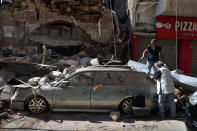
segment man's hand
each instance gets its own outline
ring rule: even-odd
[[[152,79],[154,79],[154,75],[152,75],[148,76]]]
[[[141,60],[143,60],[144,59],[146,54],[148,51],[148,49],[145,49],[143,52],[143,56],[142,54]]]
[[[144,58],[144,56],[142,56],[141,59],[142,61]]]

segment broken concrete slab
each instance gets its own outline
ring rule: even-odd
[[[0,62],[0,63],[3,67],[4,70],[6,70],[6,72],[14,72],[15,74],[22,75],[28,75],[32,74],[37,73],[38,70],[40,74],[42,72],[43,72],[47,71],[45,72],[50,72],[52,70],[58,68],[55,66],[46,65],[34,63],[24,62],[18,62],[15,60],[16,58],[16,56],[14,60],[13,58],[8,58],[2,59],[1,57]],[[0,72],[2,72],[1,70]]]
[[[197,91],[197,78],[195,77],[188,76],[181,74],[176,73],[173,71],[171,71],[171,74],[173,78],[175,86],[185,88],[183,89],[189,92],[193,92]],[[127,65],[128,66],[131,68],[140,72],[148,73],[148,69],[146,65],[141,63],[130,60],[129,61]],[[150,74],[153,74],[153,70],[151,70]]]
[[[0,69],[0,77],[4,80],[2,81],[8,82],[12,79],[13,79],[16,74],[14,72],[10,72],[4,69]]]
[[[60,77],[62,73],[58,71],[53,71],[49,73],[49,77],[54,79]]]
[[[0,100],[3,101],[10,101],[11,97],[14,95],[15,89],[15,88],[10,87],[12,86],[6,85],[0,88],[2,89],[0,96]]]
[[[68,68],[66,68],[64,69],[62,74],[66,75],[68,70]]]
[[[32,86],[37,86],[41,78],[39,77],[36,77],[29,79],[27,83],[31,85]]]
[[[114,121],[118,121],[120,117],[120,112],[116,111],[112,112],[111,112],[109,116],[110,116],[110,118]]]
[[[83,57],[87,56],[87,53],[84,51],[80,51],[78,54],[78,56]]]
[[[45,76],[46,77],[42,77],[39,82],[39,85],[43,85],[47,83],[47,82],[51,82],[50,81],[49,77]]]
[[[7,84],[1,76],[0,79],[0,87],[7,85]]]
[[[98,59],[96,57],[94,60],[93,58],[90,62],[91,65],[94,66],[99,66],[100,65]]]
[[[144,72],[144,73],[148,73],[148,69],[146,65],[135,61],[129,60],[127,64],[127,66],[128,66],[133,69],[137,71]],[[152,69],[150,73],[154,74],[153,73],[153,71]]]
[[[82,57],[80,60],[79,64],[80,62],[80,66],[81,65],[91,61],[91,58],[87,57]]]
[[[197,91],[197,78],[195,77],[188,76],[181,74],[176,73],[172,71],[171,70],[171,74],[173,77],[175,85],[181,87],[186,91],[194,92]]]
[[[68,60],[65,60],[64,63],[65,66],[69,66],[76,67],[78,64],[78,62],[74,60],[70,60],[72,59]]]
[[[0,114],[0,119],[4,119],[8,118],[8,112],[4,112]]]
[[[66,60],[58,60],[58,64],[62,66],[64,65],[65,61]]]
[[[69,58],[71,60],[78,61],[80,58],[81,57],[77,54],[74,55]]]
[[[43,56],[41,55],[35,54],[31,57],[35,60],[38,61],[42,61]]]
[[[3,107],[3,103],[4,102],[0,101],[0,109]]]

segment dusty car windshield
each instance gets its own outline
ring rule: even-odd
[[[69,78],[68,80],[70,83],[70,85],[75,85],[79,86],[92,85],[93,81],[93,72],[82,72],[80,73],[79,73]]]

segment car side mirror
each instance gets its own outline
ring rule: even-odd
[[[70,83],[69,81],[62,81],[59,86],[59,87],[63,88],[67,87]]]

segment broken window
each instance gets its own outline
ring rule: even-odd
[[[77,74],[68,79],[68,81],[69,81],[71,86],[85,86],[92,85],[93,81],[93,72],[84,72]]]
[[[114,72],[96,72],[95,79],[95,85],[101,84],[104,85],[117,85],[119,83],[116,78],[116,73]]]

